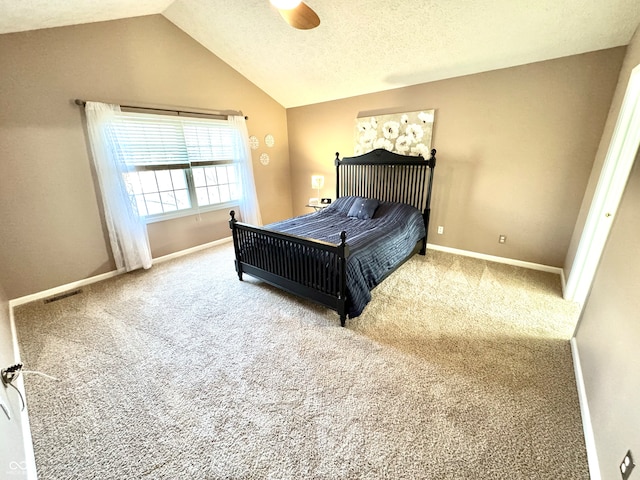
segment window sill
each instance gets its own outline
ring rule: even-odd
[[[145,216],[145,223],[148,224],[160,222],[184,217],[193,216],[204,213],[226,209],[239,208],[239,204],[236,202],[228,202],[220,204],[212,205],[204,207],[198,207],[160,214]]]

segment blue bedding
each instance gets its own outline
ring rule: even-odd
[[[424,222],[421,212],[412,206],[400,203],[380,202],[371,220],[348,216],[354,202],[358,201],[358,197],[341,197],[321,211],[270,224],[264,227],[266,229],[324,241],[336,244],[340,243],[340,233],[345,230],[350,251],[347,263],[348,316],[352,318],[360,315],[371,298],[371,291],[412,252],[417,242],[425,236]]]

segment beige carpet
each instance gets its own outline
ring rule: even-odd
[[[517,479],[588,479],[587,463],[569,343],[577,312],[576,306],[561,299],[559,276],[431,251],[425,257],[415,256],[377,288],[363,315],[341,328],[336,314],[250,278],[240,283],[233,269],[232,246],[227,244],[88,287],[81,294],[51,303],[35,302],[16,309],[17,329],[25,367],[59,377],[61,382],[27,374],[26,387],[39,479]]]

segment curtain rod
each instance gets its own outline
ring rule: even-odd
[[[149,107],[129,105],[120,105],[120,107],[128,109],[143,110],[147,110],[161,112],[169,112],[179,114],[186,114],[218,116],[242,115],[247,121],[249,117],[243,115],[241,111],[228,110],[222,111],[216,111],[202,112],[183,110],[167,108],[163,108]],[[79,99],[75,99],[74,103],[80,106],[86,106],[87,101]]]

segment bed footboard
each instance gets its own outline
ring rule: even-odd
[[[239,222],[235,219],[235,211],[231,211],[229,224],[232,232],[235,254],[235,266],[239,280],[246,273],[291,293],[313,301],[334,310],[339,314],[341,325],[345,327],[346,317],[346,261],[350,250],[346,242],[346,231],[340,234],[341,241],[338,245],[268,230]]]

